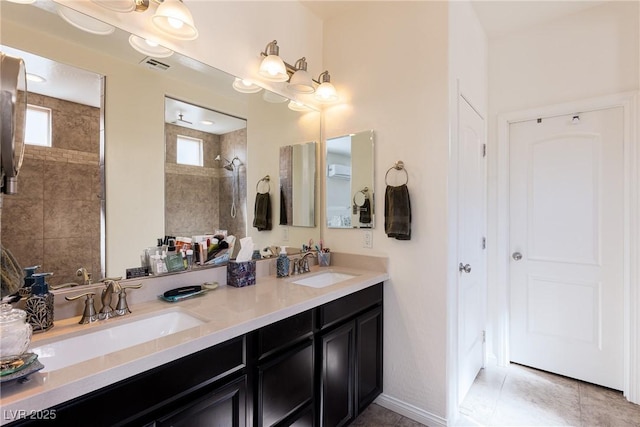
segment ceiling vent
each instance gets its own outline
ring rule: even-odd
[[[151,69],[159,71],[165,71],[169,69],[170,65],[161,62],[155,59],[150,57],[145,57],[140,63]]]

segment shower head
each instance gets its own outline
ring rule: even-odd
[[[236,160],[240,166],[242,163],[238,157],[236,156],[231,160],[229,160],[223,157],[222,158],[220,154],[218,154],[214,160],[216,161],[225,160],[227,164],[222,167],[230,171],[234,171],[234,167],[236,164]]]

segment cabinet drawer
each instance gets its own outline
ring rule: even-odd
[[[380,283],[326,304],[320,307],[320,328],[323,329],[355,315],[373,306],[382,302],[383,296],[383,292],[382,283]]]
[[[262,328],[258,332],[258,357],[261,359],[277,351],[293,345],[306,338],[311,338],[313,334],[313,321],[312,310],[307,311],[266,326]]]

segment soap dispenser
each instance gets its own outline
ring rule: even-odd
[[[35,282],[35,278],[33,278],[33,275],[40,266],[36,266],[24,267],[24,282],[23,287],[19,289],[19,295],[22,297],[28,297],[31,293],[31,287]]]
[[[46,277],[52,275],[52,273],[35,273],[31,275],[35,283],[31,286],[31,290],[30,294],[26,300],[25,306],[25,310],[27,314],[27,321],[32,327],[34,333],[43,332],[48,330],[53,327],[54,307],[54,295],[49,292],[49,287],[46,281]]]
[[[280,253],[276,261],[276,273],[277,277],[285,277],[289,276],[290,261],[287,255],[286,246],[282,246]]]

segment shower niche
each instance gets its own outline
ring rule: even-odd
[[[190,237],[196,235],[211,234],[218,230],[225,230],[239,238],[246,237],[246,164],[247,143],[246,120],[165,96],[165,235]]]

